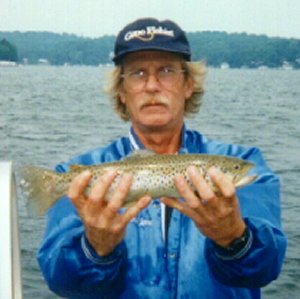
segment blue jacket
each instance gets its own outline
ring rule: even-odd
[[[258,149],[226,144],[211,140],[197,132],[183,128],[181,153],[203,153],[229,155],[253,161],[256,165],[254,171],[260,178],[254,183],[237,191],[243,216],[252,234],[246,247],[234,256],[228,256],[219,250],[212,241],[202,235],[191,219],[174,209],[172,214],[167,245],[165,244],[161,222],[162,217],[161,206],[157,199],[145,210],[138,215],[128,226],[125,240],[109,256],[103,257],[98,256],[86,239],[82,222],[70,200],[64,196],[48,213],[48,222],[44,239],[38,254],[39,263],[50,289],[61,296],[71,298],[92,298],[164,299],[179,298],[184,299],[261,298],[260,288],[277,278],[280,272],[286,249],[286,238],[281,228],[280,215],[280,183],[278,177],[270,170]],[[89,165],[122,159],[135,149],[144,148],[131,128],[130,137],[122,137],[104,148],[98,148],[57,166],[57,171],[62,172],[68,171],[68,166],[72,164],[82,164]]]

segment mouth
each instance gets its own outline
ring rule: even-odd
[[[164,96],[160,95],[156,95],[152,97],[146,97],[143,99],[141,108],[154,108],[159,107],[159,108],[163,107],[167,107],[169,102],[167,98]]]
[[[141,109],[142,107],[142,109],[147,108],[165,108],[166,106],[164,103],[156,102],[152,103],[149,103],[142,105]]]
[[[235,187],[238,188],[245,186],[255,181],[258,177],[257,175],[252,175],[254,176],[246,176],[242,178],[238,181],[235,183]]]

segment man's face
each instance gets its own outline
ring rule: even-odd
[[[176,55],[168,52],[150,51],[142,51],[126,55],[122,64],[124,77],[122,86],[120,92],[121,101],[126,105],[132,121],[133,125],[141,128],[155,130],[155,129],[172,128],[183,125],[185,101],[191,96],[193,90],[193,81],[185,79],[184,71],[182,68],[182,60]]]

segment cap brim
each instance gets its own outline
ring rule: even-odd
[[[165,47],[159,46],[154,46],[150,47],[148,46],[146,47],[138,47],[134,49],[124,51],[120,53],[112,59],[115,63],[116,64],[118,64],[126,55],[137,52],[144,51],[159,51],[168,52],[176,54],[183,56],[185,60],[189,61],[191,60],[191,56],[189,52],[175,50],[172,48]]]

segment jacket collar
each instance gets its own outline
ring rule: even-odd
[[[134,127],[130,127],[129,134],[129,140],[133,151],[134,150],[140,150],[145,149],[145,147],[140,140],[133,128]],[[188,130],[185,124],[184,123],[182,130],[182,136],[181,147],[179,151],[181,154],[190,152],[188,150],[187,138],[188,140],[187,130]]]

